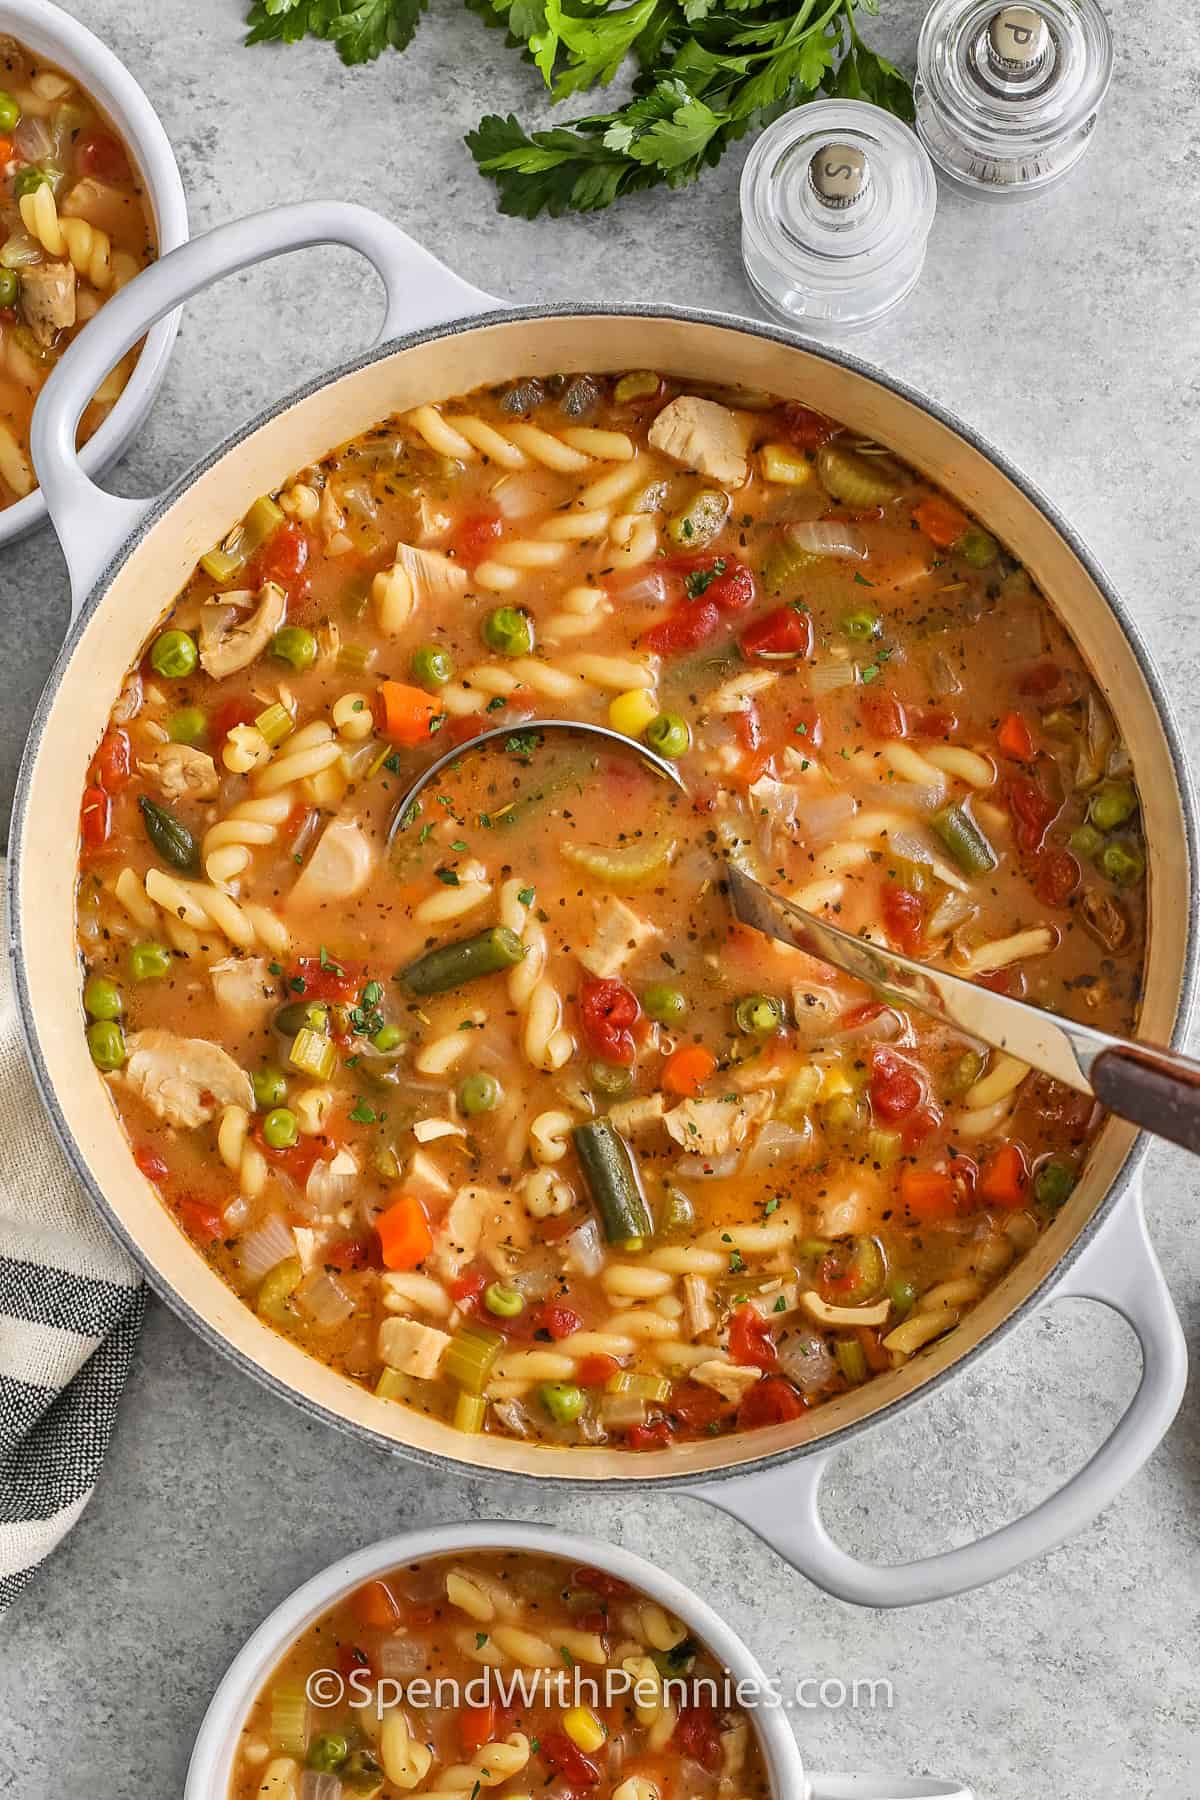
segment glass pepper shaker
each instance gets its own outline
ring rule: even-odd
[[[920,276],[936,204],[936,183],[930,160],[910,130],[888,112],[857,100],[826,100],[807,104],[784,115],[760,136],[746,162],[741,181],[742,253],[748,279],[765,306],[789,323],[817,333],[852,331],[874,324],[909,295]]]
[[[917,131],[935,164],[956,187],[976,197],[1003,201],[1033,197],[1063,178],[1085,152],[1112,75],[1113,47],[1110,25],[1096,0],[1037,0],[1037,4],[997,6],[995,0],[934,0],[920,33],[916,85]]]

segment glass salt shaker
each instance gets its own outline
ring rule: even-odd
[[[917,132],[936,165],[955,187],[978,198],[1003,201],[1033,197],[1062,179],[1085,153],[1113,72],[1113,41],[1108,21],[1097,0],[1037,0],[1037,4],[996,6],[996,0],[934,0],[920,33],[916,84]]]
[[[892,115],[870,104],[849,100],[824,100],[803,105],[780,118],[758,139],[744,167],[741,184],[742,254],[748,279],[765,306],[789,323],[822,334],[862,329],[878,321],[909,295],[920,276],[936,205],[936,182],[930,160],[910,130]]]

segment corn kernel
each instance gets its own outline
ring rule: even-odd
[[[761,449],[761,467],[764,478],[769,481],[786,485],[805,486],[813,480],[813,469],[811,464],[803,455],[784,445],[768,444]]]
[[[609,723],[613,729],[635,739],[640,738],[645,728],[659,713],[660,709],[653,694],[649,689],[639,688],[629,690],[615,697],[610,703],[608,711]]]
[[[606,1739],[606,1729],[590,1708],[580,1706],[571,1709],[564,1714],[562,1722],[564,1731],[575,1745],[587,1754],[600,1750]]]
[[[832,1065],[824,1071],[822,1079],[821,1098],[825,1100],[854,1093],[853,1085],[839,1065]]]

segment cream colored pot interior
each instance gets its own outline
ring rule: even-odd
[[[867,377],[768,338],[691,320],[570,315],[486,324],[380,359],[301,400],[232,449],[189,488],[140,541],[84,629],[61,683],[32,771],[20,845],[19,896],[26,971],[39,1045],[67,1128],[129,1242],[207,1330],[301,1399],[392,1443],[491,1470],[575,1478],[696,1476],[822,1438],[884,1409],[954,1363],[1005,1320],[1043,1282],[1102,1201],[1133,1141],[1132,1128],[1110,1122],[1095,1147],[1086,1176],[1048,1233],[956,1331],[903,1367],[785,1427],[636,1457],[613,1450],[536,1448],[495,1436],[468,1436],[358,1388],[265,1327],[208,1268],[137,1170],[113,1109],[104,1098],[84,1043],[73,923],[76,823],[86,767],[124,674],[197,559],[262,492],[392,412],[521,375],[653,367],[675,376],[744,384],[800,400],[879,440],[953,493],[1024,561],[1069,627],[1114,712],[1137,769],[1150,862],[1149,960],[1141,1032],[1149,1040],[1167,1041],[1174,1025],[1186,960],[1190,901],[1185,820],[1168,742],[1139,663],[1096,583],[1057,532],[1013,483],[950,428]]]

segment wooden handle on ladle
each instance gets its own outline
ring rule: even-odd
[[[1159,1048],[1133,1045],[1103,1050],[1093,1061],[1089,1076],[1097,1099],[1116,1114],[1196,1154],[1200,1154],[1200,1063]]]

